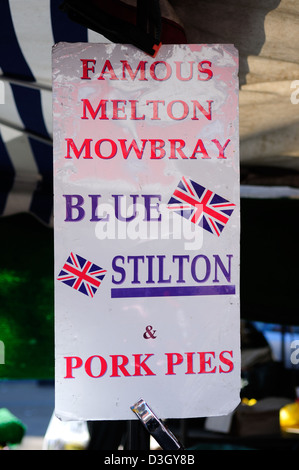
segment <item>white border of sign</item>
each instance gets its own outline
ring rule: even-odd
[[[239,277],[240,211],[238,103],[238,53],[232,45],[163,45],[156,58],[149,57],[131,45],[58,43],[53,50],[54,185],[55,189],[55,282],[56,414],[62,419],[104,420],[135,419],[130,407],[142,397],[160,418],[184,418],[227,414],[239,404],[240,374]]]

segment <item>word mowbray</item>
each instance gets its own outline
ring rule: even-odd
[[[215,158],[222,159],[226,159],[225,151],[231,139],[228,139],[222,144],[217,138],[206,142],[199,138],[193,147],[187,146],[185,140],[181,139],[170,139],[166,140],[158,139],[142,139],[138,144],[134,138],[128,143],[128,139],[119,139],[115,140],[108,138],[102,138],[96,141],[91,138],[85,138],[79,145],[75,143],[73,138],[66,138],[66,152],[65,159],[77,158],[90,159],[97,157],[103,159],[111,159],[115,157],[121,157],[126,160],[131,153],[138,159],[147,158],[154,160],[159,160],[165,157],[169,159],[197,159],[198,153],[200,158],[205,159]]]

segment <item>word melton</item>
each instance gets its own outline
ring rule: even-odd
[[[154,61],[149,65],[148,61],[140,61],[136,67],[134,72],[130,64],[127,60],[120,60],[121,67],[118,65],[113,67],[110,60],[107,59],[102,66],[97,78],[99,80],[126,80],[130,79],[133,80],[137,79],[143,81],[150,79],[157,81],[164,81],[169,79],[174,74],[179,81],[189,81],[194,78],[200,81],[208,81],[213,77],[212,64],[209,60],[204,60],[196,64],[195,61],[189,61],[187,64],[181,61],[175,61],[173,65],[165,61]],[[80,78],[84,80],[91,80],[91,75],[96,73],[97,59],[80,59],[82,63],[82,75]]]
[[[117,157],[121,157],[126,160],[132,152],[140,160],[144,157],[153,160],[159,160],[165,157],[169,159],[197,159],[198,155],[203,159],[209,159],[213,158],[222,159],[226,159],[225,151],[231,140],[227,139],[223,144],[217,138],[204,143],[202,139],[198,139],[193,148],[185,150],[186,142],[182,139],[169,139],[165,141],[161,139],[141,139],[139,145],[134,138],[130,143],[125,139],[121,139],[113,140],[109,138],[102,138],[94,142],[93,138],[85,138],[83,142],[79,143],[75,143],[73,138],[66,138],[66,152],[65,159],[71,159],[74,157],[78,159],[82,156],[83,159],[92,159],[96,157],[107,160]],[[213,147],[208,153],[207,146]]]
[[[137,100],[112,100],[102,99],[98,102],[96,110],[88,99],[82,99],[83,106],[81,119],[87,120],[91,119],[110,120],[145,120],[146,117],[152,120],[161,120],[165,115],[163,111],[167,113],[166,116],[172,120],[183,120],[188,117],[191,109],[191,120],[199,120],[198,111],[208,120],[212,120],[212,100],[207,100],[207,110],[196,100],[191,100],[191,105],[183,100],[174,100],[165,105],[165,100],[149,100],[145,101],[146,111],[151,112],[146,114],[142,113],[139,108],[144,108],[144,103],[141,103]]]
[[[109,355],[109,359],[99,355],[92,355],[85,360],[78,356],[65,356],[65,379],[73,379],[81,373],[85,373],[92,378],[100,378],[107,374],[111,377],[154,376],[157,374],[153,371],[154,365],[149,363],[154,361],[155,354],[132,354],[132,358],[122,354],[116,355]],[[218,353],[214,351],[175,353],[165,353],[165,375],[176,375],[177,369],[184,370],[184,374],[198,374],[231,373],[234,367],[233,360],[233,351],[229,350],[225,350]]]

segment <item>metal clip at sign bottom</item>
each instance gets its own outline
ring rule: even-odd
[[[130,408],[134,412],[150,434],[151,434],[163,450],[183,450],[183,447],[177,439],[164,425],[157,417],[143,399],[141,399]]]

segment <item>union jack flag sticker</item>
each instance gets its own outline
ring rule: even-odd
[[[95,264],[76,254],[72,253],[71,252],[58,276],[57,280],[61,281],[65,284],[82,293],[93,298],[103,279],[107,271]]]
[[[177,213],[183,217],[189,220],[193,223],[214,234],[219,237],[234,210],[235,205],[219,195],[191,180],[183,176],[167,205],[168,209]]]

